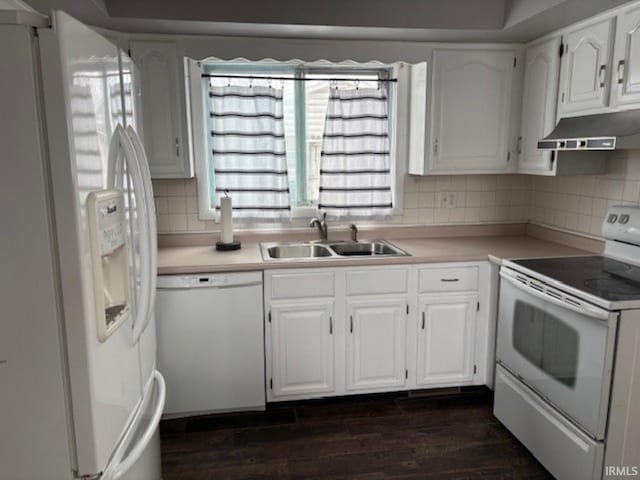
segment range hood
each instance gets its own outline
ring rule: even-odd
[[[538,148],[542,150],[567,151],[603,151],[640,149],[640,109],[628,111],[566,118],[561,119],[555,128],[549,135],[538,142]]]

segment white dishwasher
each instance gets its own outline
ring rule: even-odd
[[[248,410],[264,410],[265,406],[262,276],[262,272],[245,272],[241,273],[158,276],[157,286],[156,307],[158,366],[166,381],[166,402],[164,414],[171,417],[185,416],[203,413]]]

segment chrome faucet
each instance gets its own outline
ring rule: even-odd
[[[314,228],[312,227],[317,226],[322,240],[325,241],[328,239],[328,229],[326,221],[326,211],[322,216],[321,220],[315,217],[309,222],[309,227]]]
[[[353,242],[357,242],[358,229],[356,225],[355,224],[351,224],[349,228],[350,228],[351,236],[351,241]]]

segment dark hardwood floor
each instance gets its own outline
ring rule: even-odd
[[[405,394],[389,394],[270,405],[266,412],[212,415],[165,421],[161,422],[163,480],[290,479],[374,480],[387,479],[401,480],[434,479],[551,479],[550,475],[493,416],[491,410],[491,393],[487,390],[472,389],[457,393],[425,397],[410,397]]]

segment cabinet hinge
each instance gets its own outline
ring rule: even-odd
[[[477,311],[481,310],[480,309],[480,302],[477,302]]]
[[[409,312],[409,304],[407,304],[406,307],[406,313],[408,316]]]
[[[270,378],[269,384],[270,386],[271,391],[273,388],[273,382],[272,378]]]
[[[516,68],[517,62],[517,57],[514,57],[513,63],[513,67]]]
[[[564,54],[564,43],[561,43],[559,50],[559,57],[562,58]]]
[[[405,379],[408,379],[408,369],[405,369]]]
[[[268,322],[271,323],[272,321],[272,315],[270,310],[268,313]]]
[[[477,365],[474,365],[473,370],[473,374],[476,374],[477,372]]]

